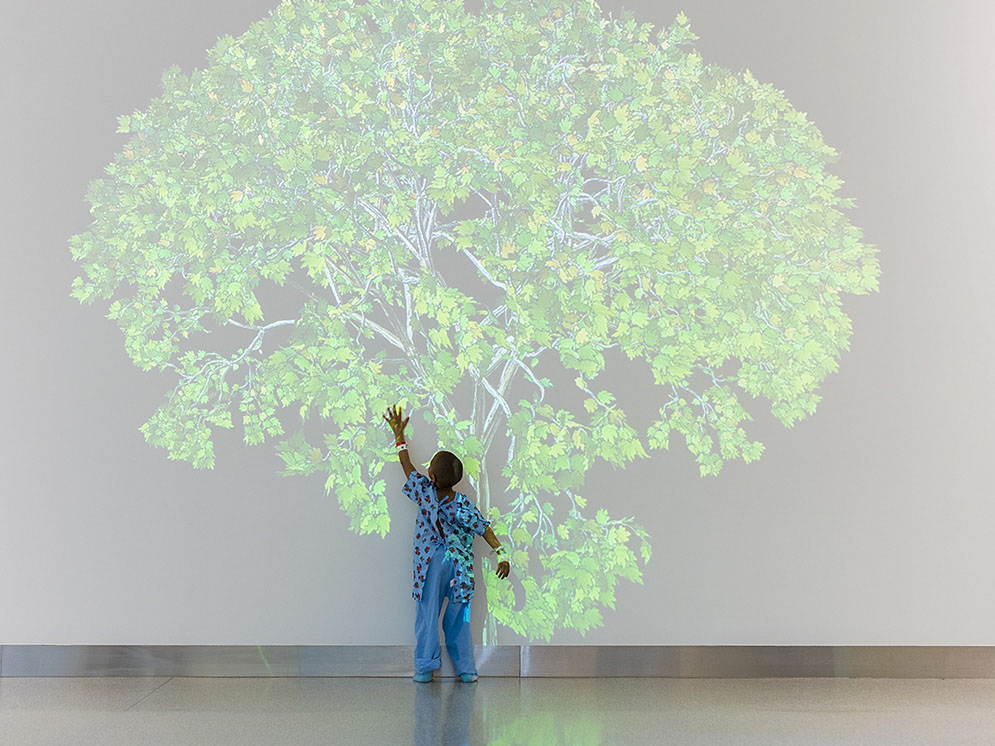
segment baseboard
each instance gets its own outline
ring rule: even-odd
[[[995,647],[955,646],[645,646],[500,645],[475,647],[475,663],[481,677],[656,677],[683,678],[834,677],[903,678],[995,678]],[[407,677],[413,674],[413,647],[400,645],[254,646],[232,645],[0,645],[0,677],[33,676],[324,677]],[[454,675],[448,657],[443,652],[441,677]]]

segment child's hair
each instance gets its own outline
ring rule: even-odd
[[[463,475],[463,466],[459,458],[454,454],[448,451],[443,450],[437,452],[433,472],[436,480],[437,486],[443,489],[449,489],[460,481]]]

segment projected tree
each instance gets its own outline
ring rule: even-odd
[[[587,472],[603,461],[617,468],[649,454],[612,393],[596,384],[611,347],[649,366],[656,385],[645,393],[658,415],[645,434],[649,449],[663,449],[677,432],[705,475],[717,474],[727,459],[758,459],[764,446],[747,435],[741,393],[769,400],[772,414],[787,426],[815,411],[818,385],[834,370],[852,331],[840,297],[877,289],[876,254],[842,213],[841,180],[825,171],[837,154],[779,91],[751,76],[704,64],[684,15],[659,33],[628,18],[606,20],[593,2],[490,0],[477,16],[458,2],[286,2],[238,39],[220,38],[204,70],[165,72],[163,93],[147,110],[120,117],[118,131],[134,135],[88,191],[94,226],[70,241],[85,271],[72,288],[79,301],[107,300],[135,365],[174,374],[176,385],[142,428],[148,442],[197,467],[213,467],[215,429],[241,427],[246,445],[273,442],[290,475],[322,475],[356,532],[386,535],[390,525],[383,469],[396,470],[392,440],[379,415],[396,402],[438,426],[439,443],[413,442],[427,460],[437,446],[460,454],[479,504],[510,548],[515,585],[497,579],[484,557],[487,609],[484,644],[496,644],[498,623],[532,639],[602,625],[601,606],[613,607],[617,578],[643,582],[635,551],[646,564],[652,552],[647,533],[632,517],[612,519],[610,502],[590,506],[581,492]],[[575,382],[576,411],[551,405],[552,380],[535,372],[554,362]],[[475,282],[459,287],[446,279],[461,266]],[[231,332],[244,335],[235,350],[223,342]]]

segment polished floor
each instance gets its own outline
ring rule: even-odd
[[[0,743],[20,746],[55,745],[245,746],[282,744],[336,746],[384,744],[578,746],[625,744],[801,746],[824,744],[917,746],[938,744],[962,746],[995,744],[995,679],[938,679],[794,678],[790,679],[482,678],[471,684],[441,677],[427,685],[405,678],[282,678],[0,677]]]

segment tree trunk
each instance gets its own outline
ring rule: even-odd
[[[481,458],[479,477],[477,488],[478,490],[478,498],[483,508],[483,512],[486,518],[490,507],[489,483],[484,458]],[[482,645],[497,645],[497,636],[496,621],[493,616],[488,610],[486,614],[482,634]]]

